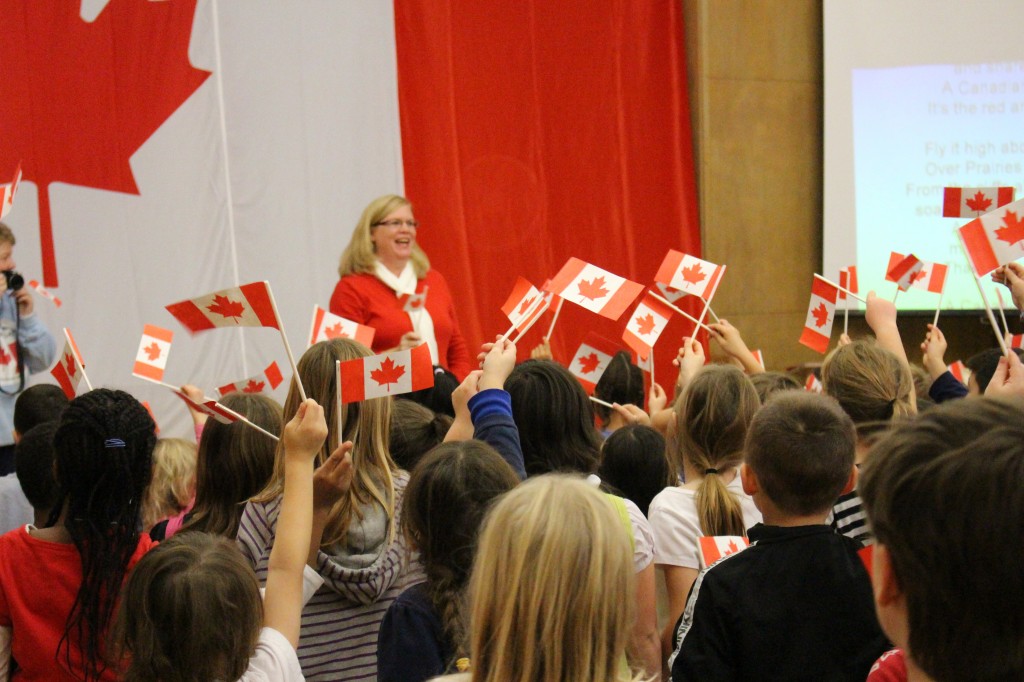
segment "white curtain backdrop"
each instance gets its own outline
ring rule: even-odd
[[[337,260],[364,205],[378,194],[403,191],[392,2],[342,0],[200,0],[196,10],[189,55],[193,66],[213,73],[130,159],[139,196],[55,183],[50,188],[62,308],[36,297],[37,309],[61,344],[60,327],[72,329],[93,385],[125,389],[152,405],[162,436],[187,436],[192,428],[183,404],[167,390],[130,376],[143,325],[148,322],[175,332],[164,380],[172,384],[195,383],[215,397],[215,387],[258,373],[276,359],[287,381],[272,395],[282,403],[291,373],[279,334],[270,329],[212,330],[192,337],[162,308],[165,304],[254,280],[269,279],[296,359],[305,351],[313,304],[326,306],[336,279]],[[7,221],[18,236],[15,256],[26,279],[41,279],[36,187],[25,181]],[[101,0],[84,1],[82,19],[92,20],[106,4]],[[53,381],[46,373],[32,381]]]

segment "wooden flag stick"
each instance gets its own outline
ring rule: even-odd
[[[958,229],[957,233],[959,242],[969,266],[985,307],[986,313],[1003,354],[1008,356],[1010,352],[1007,346],[1004,336],[1001,334],[990,304],[985,293],[980,279],[975,271],[962,236]]]
[[[90,392],[93,388],[85,370],[85,364],[78,352],[77,345],[71,337],[69,330],[66,327],[62,329],[68,343],[71,347],[81,370],[83,378]]]
[[[588,398],[593,402],[600,405],[604,406],[608,408],[614,409],[613,405],[605,401],[595,397],[591,396]]]
[[[559,296],[559,301],[556,307],[553,317],[546,335],[544,338],[547,342],[549,342],[564,303],[564,299]]]
[[[867,303],[866,299],[863,298],[850,291],[849,289],[842,287],[836,283],[816,273],[815,277],[827,284],[835,287],[849,296],[863,303]]]
[[[707,325],[687,313],[666,299],[652,291],[647,292],[653,297],[667,305],[673,310],[696,324],[700,328],[702,328],[708,331],[712,331]]]
[[[547,308],[549,304],[549,299],[545,299],[542,295],[539,302],[529,308],[527,315],[532,317],[525,327],[519,331],[514,339],[508,339],[514,343],[522,339],[525,335],[540,318],[542,314]]]
[[[848,330],[849,308],[849,299],[848,297],[844,299],[844,330],[843,334],[848,336]]]
[[[339,444],[344,441],[343,428],[343,409],[342,392],[341,361],[336,359],[336,403],[338,439]]]
[[[897,289],[892,300],[893,304],[895,304],[901,290],[897,284]]]
[[[307,399],[297,367],[297,365],[280,317],[274,296],[270,287],[269,282],[265,282],[271,305],[286,351],[291,366],[293,371],[293,379],[297,387],[301,400],[304,401]]]
[[[944,293],[944,286],[942,291],[940,291],[940,296],[932,324],[934,328],[937,325],[942,305]]]
[[[997,287],[996,292],[999,305],[999,311],[1003,327],[1004,335],[1009,337],[1010,333],[1006,317],[1005,315],[1003,298],[1001,294],[1001,289]]]

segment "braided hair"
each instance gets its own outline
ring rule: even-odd
[[[81,557],[82,581],[68,617],[56,654],[58,662],[70,673],[76,670],[73,649],[80,651],[82,671],[86,680],[98,679],[105,669],[102,644],[130,560],[139,543],[140,511],[151,475],[151,459],[156,440],[154,422],[145,408],[131,395],[119,390],[96,389],[74,399],[62,415],[54,440],[58,497],[46,526],[51,527],[61,521]]]

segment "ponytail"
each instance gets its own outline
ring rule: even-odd
[[[746,536],[746,529],[741,506],[736,496],[726,487],[717,471],[709,468],[697,490],[695,500],[700,528],[703,534],[707,536],[727,535]]]

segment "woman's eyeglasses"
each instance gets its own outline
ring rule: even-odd
[[[397,229],[404,225],[415,230],[420,224],[417,220],[390,219],[392,220],[380,221],[372,224],[372,226],[384,226],[393,229]]]

